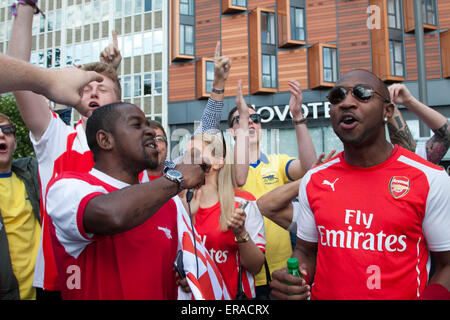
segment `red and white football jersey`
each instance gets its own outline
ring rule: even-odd
[[[311,291],[313,299],[417,299],[427,284],[429,272],[429,251],[450,251],[450,178],[443,170],[401,147],[395,146],[390,158],[379,165],[367,168],[355,167],[346,163],[342,153],[329,161],[310,170],[304,177],[300,186],[297,225],[297,236],[305,241],[317,243],[318,249],[314,282]]]
[[[236,296],[237,287],[239,260],[238,244],[234,241],[234,236],[230,228],[226,233],[221,231],[219,219],[221,211],[220,208],[220,201],[213,206],[208,208],[199,208],[195,216],[195,227],[204,245],[209,252],[221,273],[232,298]],[[235,192],[235,204],[237,208],[242,201],[250,201],[245,209],[246,215],[245,227],[254,243],[264,252],[265,250],[265,235],[263,218],[256,204],[255,198],[250,193],[236,189]],[[244,291],[248,297],[255,297],[255,284],[254,276],[243,268],[242,275],[242,282]]]
[[[95,235],[86,233],[83,226],[83,217],[87,203],[95,197],[129,186],[95,169],[87,173],[66,172],[50,182],[46,199],[47,211],[52,223],[50,227],[60,279],[60,288],[64,299],[177,299],[177,288],[173,266],[178,246],[177,221],[177,209],[184,210],[181,203],[170,200],[153,216],[142,224],[128,231],[108,236]]]
[[[50,290],[59,290],[58,276],[54,259],[49,230],[49,225],[46,211],[45,198],[48,183],[53,178],[65,171],[88,172],[92,169],[94,164],[92,153],[88,146],[85,132],[80,121],[74,129],[64,123],[57,114],[52,112],[52,118],[47,129],[39,141],[36,141],[30,131],[30,139],[33,144],[39,166],[39,175],[41,187],[41,218],[42,228],[41,239],[35,269],[33,286]]]

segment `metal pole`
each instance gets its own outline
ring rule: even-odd
[[[426,105],[428,105],[427,85],[426,68],[425,60],[424,43],[423,19],[422,4],[423,0],[414,0],[414,8],[415,30],[416,44],[417,60],[418,80],[419,96],[419,100]],[[430,136],[430,130],[419,118],[419,131],[421,137],[426,137]]]

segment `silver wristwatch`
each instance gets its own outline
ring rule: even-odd
[[[178,189],[177,193],[184,189],[184,179],[182,173],[178,171],[173,169],[169,169],[164,173],[164,177],[171,181],[176,182],[178,185]]]

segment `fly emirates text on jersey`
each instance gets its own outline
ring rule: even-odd
[[[324,226],[320,225],[317,226],[320,236],[320,245],[352,249],[350,248],[375,251],[376,250],[382,252],[386,250],[389,252],[402,252],[406,250],[405,235],[386,234],[381,230],[370,230],[372,226],[374,215],[373,213],[364,213],[360,210],[354,209],[345,209],[345,219],[344,223],[347,225],[347,230],[336,230],[328,229]],[[362,232],[352,231],[352,225],[363,226],[368,232]]]

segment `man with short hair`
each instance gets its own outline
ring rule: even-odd
[[[63,122],[56,113],[50,110],[47,103],[43,97],[29,91],[18,91],[14,92],[18,108],[24,122],[30,131],[30,135],[39,165],[39,171],[41,186],[41,194],[45,194],[49,180],[65,171],[89,172],[94,164],[91,152],[87,143],[85,131],[86,122],[92,111],[105,104],[120,101],[121,95],[121,89],[115,69],[107,64],[99,62],[84,66],[87,70],[99,72],[101,76],[102,82],[93,81],[86,85],[81,92],[81,103],[74,107],[82,114],[82,118],[74,129]],[[44,198],[42,196],[41,210],[42,234],[38,256],[35,269],[34,286],[44,289],[43,296],[38,290],[38,298],[59,298],[59,289],[58,276],[55,265],[51,243]],[[8,55],[24,60],[29,61],[31,49],[31,31],[34,7],[19,3],[11,32],[11,39],[8,46]]]
[[[15,137],[16,127],[5,114],[0,113],[0,300],[29,300],[36,299],[36,290],[32,286],[34,270],[41,229],[39,217],[39,206],[40,196],[37,163],[35,158],[29,157],[12,160],[12,156],[18,144]]]
[[[164,300],[177,298],[177,286],[173,267],[178,247],[177,210],[185,210],[180,199],[176,196],[181,190],[203,185],[205,172],[199,164],[179,164],[172,170],[167,171],[164,176],[147,183],[140,183],[138,175],[147,168],[154,169],[159,165],[159,154],[155,144],[155,134],[142,110],[134,105],[123,103],[113,103],[96,109],[87,122],[86,132],[88,145],[92,151],[95,163],[91,171],[82,173],[66,171],[50,182],[46,198],[46,209],[50,217],[51,234],[59,275],[63,299],[153,299]]]
[[[291,276],[284,269],[273,272],[272,296],[283,299],[322,299],[450,299],[450,277],[450,199],[449,195],[450,181],[445,171],[415,154],[397,145],[391,145],[386,139],[385,126],[394,111],[386,85],[374,74],[365,70],[353,70],[343,74],[329,94],[331,123],[336,134],[343,143],[344,151],[328,161],[310,170],[300,182],[298,206],[294,206],[293,218],[297,225],[297,241],[293,256],[299,260],[305,280]],[[430,280],[427,267],[430,252],[436,261],[436,272]],[[278,218],[287,227],[286,219]],[[282,210],[283,214],[290,214],[287,210]]]
[[[155,142],[158,152],[158,166],[154,169],[148,169],[143,172],[140,178],[141,182],[151,181],[161,176],[162,176],[166,161],[168,150],[167,136],[163,127],[160,122],[153,120],[149,120],[149,126],[154,130],[155,134]]]

